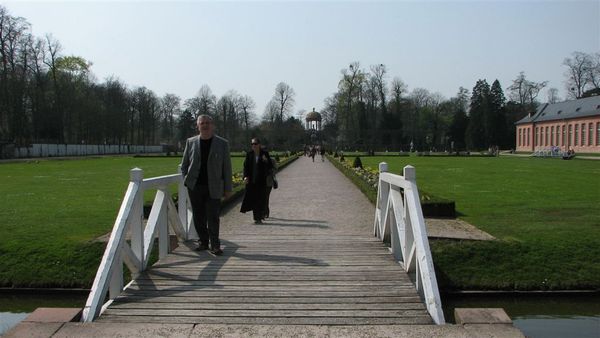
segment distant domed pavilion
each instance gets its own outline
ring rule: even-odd
[[[305,118],[306,122],[306,129],[309,130],[319,131],[321,130],[321,126],[322,120],[321,114],[315,111],[315,108],[313,108],[313,111],[308,113]]]

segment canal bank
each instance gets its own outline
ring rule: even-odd
[[[528,337],[562,337],[571,336],[596,338],[600,336],[600,292],[574,292],[570,291],[556,292],[470,292],[442,293],[442,303],[446,320],[450,323],[454,323],[454,309],[459,308],[503,308],[512,321],[514,326],[520,330]],[[0,289],[0,336],[23,320],[38,307],[52,308],[82,308],[85,303],[89,290],[77,289],[73,290],[59,289],[48,290],[42,289]]]
[[[46,307],[47,308],[83,308],[90,290],[80,289],[22,289],[0,288],[0,336],[22,321],[38,308]]]

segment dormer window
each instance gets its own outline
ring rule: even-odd
[[[576,112],[579,112],[581,109],[581,107],[578,107],[576,110]]]
[[[562,112],[562,110],[560,110],[556,113],[559,114],[563,113]]]

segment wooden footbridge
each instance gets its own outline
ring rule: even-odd
[[[272,192],[270,218],[263,224],[253,225],[251,214],[239,214],[239,204],[234,204],[224,212],[221,225],[221,237],[224,254],[219,256],[197,251],[188,208],[181,207],[177,210],[170,196],[169,185],[179,185],[179,205],[187,206],[186,196],[179,174],[143,180],[141,170],[132,170],[130,183],[83,315],[83,321],[134,323],[309,325],[445,324],[412,168],[406,167],[404,176],[381,173],[378,204],[375,209],[356,187],[329,163],[300,158],[279,174],[280,188]],[[142,220],[142,193],[149,188],[157,190],[152,210],[147,221]],[[156,237],[159,261],[150,266],[148,262]],[[123,282],[123,267],[125,263],[133,278],[126,286]],[[174,249],[168,235],[169,229],[179,237],[179,246]]]

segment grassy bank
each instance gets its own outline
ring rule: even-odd
[[[440,197],[455,201],[459,217],[496,237],[499,241],[485,242],[437,240],[431,244],[439,283],[443,289],[494,289],[511,290],[600,289],[600,208],[600,162],[583,160],[567,161],[552,159],[499,157],[485,158],[385,157],[361,157],[363,164],[376,169],[379,162],[388,162],[390,172],[401,173],[404,166],[410,164],[416,168],[418,187]]]
[[[109,157],[77,160],[50,160],[0,164],[0,271],[0,287],[90,287],[104,249],[104,244],[91,241],[111,230],[128,183],[130,169],[138,167],[143,169],[145,178],[176,173],[180,158],[176,157],[154,158]],[[235,157],[232,161],[234,173],[241,170],[243,158]],[[152,194],[148,194],[147,199],[152,199]]]

